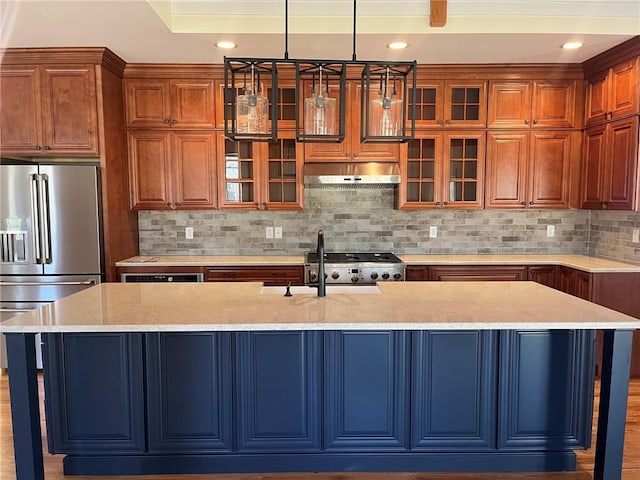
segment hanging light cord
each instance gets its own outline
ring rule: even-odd
[[[288,55],[288,0],[285,0],[285,43],[284,60],[288,60],[289,56]]]
[[[353,38],[352,40],[353,44],[352,61],[357,61],[356,54],[356,0],[354,0],[353,5]]]

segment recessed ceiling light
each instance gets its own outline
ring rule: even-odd
[[[581,48],[584,44],[582,42],[578,41],[570,41],[563,44],[562,44],[561,48],[569,50]]]
[[[403,49],[407,47],[409,45],[405,42],[401,41],[396,41],[398,42],[393,42],[387,45],[388,48],[391,49]]]
[[[220,41],[215,44],[216,46],[217,47],[223,49],[232,49],[237,47],[237,44],[233,42],[229,41]]]

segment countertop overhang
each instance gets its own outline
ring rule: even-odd
[[[330,294],[320,299],[313,292],[284,297],[285,286],[281,294],[261,294],[262,283],[212,283],[189,284],[103,283],[0,323],[0,333],[63,332],[110,332],[298,330],[456,330],[479,329],[640,329],[640,320],[533,282],[392,282],[379,284],[380,294],[360,294],[356,292]]]

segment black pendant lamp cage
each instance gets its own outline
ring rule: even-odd
[[[263,141],[277,141],[278,87],[278,67],[289,69],[294,65],[296,73],[295,104],[295,118],[296,138],[297,142],[338,143],[344,141],[346,125],[346,83],[347,69],[363,68],[360,80],[361,87],[360,138],[363,143],[396,143],[405,142],[415,137],[415,124],[416,62],[360,61],[356,59],[356,0],[353,1],[353,52],[351,61],[337,60],[296,60],[288,58],[288,0],[285,0],[285,51],[283,59],[249,58],[224,58],[224,126],[225,136],[232,140]],[[272,88],[270,103],[264,88]]]
[[[362,143],[402,143],[415,138],[416,79],[417,63],[413,62],[363,62],[364,66],[361,77],[361,109],[360,138]]]
[[[277,137],[277,116],[278,94],[277,60],[271,59],[245,58],[234,58],[224,57],[224,131],[227,138],[237,141],[275,141]],[[267,98],[265,81],[272,90],[271,101]]]
[[[292,60],[296,69],[296,87],[295,91],[296,111],[295,121],[296,133],[297,142],[340,143],[345,139],[346,85],[346,62],[309,60]]]

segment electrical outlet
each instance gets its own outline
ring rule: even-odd
[[[282,231],[282,227],[274,227],[274,235],[276,239],[281,239],[282,237],[283,232]]]
[[[438,232],[438,227],[436,226],[430,226],[429,229],[429,238],[437,238]]]
[[[274,231],[273,227],[269,226],[270,227],[266,227],[266,238],[269,239],[273,239],[274,237]]]
[[[632,234],[632,242],[635,243],[640,243],[640,229],[633,229]]]
[[[194,238],[193,235],[194,234],[193,227],[185,227],[185,238],[188,239],[192,239]]]
[[[547,237],[554,237],[555,235],[555,226],[553,225],[547,225]]]

